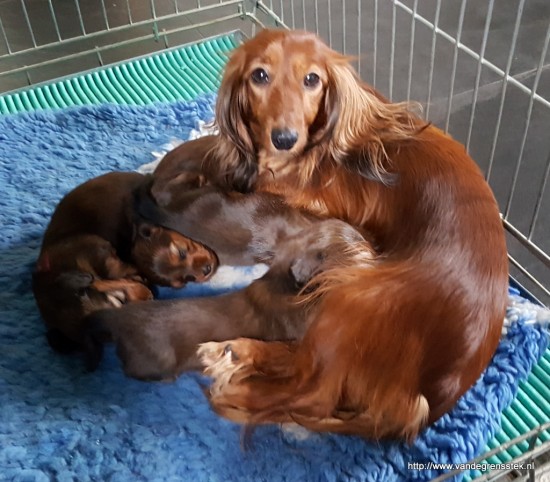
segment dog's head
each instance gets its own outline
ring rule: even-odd
[[[251,189],[258,175],[268,174],[277,180],[294,176],[307,183],[323,159],[327,156],[338,164],[344,164],[368,178],[384,171],[378,156],[362,155],[363,160],[351,166],[346,158],[350,151],[363,151],[373,132],[388,133],[407,120],[403,106],[388,103],[383,97],[361,82],[349,62],[349,58],[331,49],[316,35],[302,31],[271,30],[264,30],[235,50],[227,65],[218,95],[216,117],[220,132],[220,144],[215,155],[218,166],[230,179],[232,187],[245,191]],[[383,152],[382,142],[377,134],[372,145]]]
[[[174,231],[142,222],[137,227],[132,252],[132,256],[139,272],[145,276],[148,281],[163,286],[170,286],[174,288],[181,288],[188,282],[204,282],[211,278],[219,264],[216,254],[210,249]]]
[[[229,140],[236,147],[239,156],[238,163],[242,171],[238,175],[243,176],[269,171],[274,175],[291,167],[292,163],[308,149],[331,137],[338,115],[334,91],[330,89],[331,77],[327,63],[329,59],[346,63],[345,57],[332,51],[315,35],[300,31],[263,30],[254,38],[246,42],[233,53],[227,65],[218,96],[216,116],[222,138]],[[243,163],[252,164],[244,169]]]

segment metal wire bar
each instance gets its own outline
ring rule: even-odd
[[[280,0],[280,16],[282,21],[284,22],[284,9],[283,0]]]
[[[54,25],[54,26],[58,40],[61,41],[61,36],[57,20],[55,13],[55,11],[52,4],[52,0],[48,0],[49,9],[51,14]]]
[[[477,67],[470,115],[468,131],[466,142],[466,149],[469,153],[475,115],[482,69],[482,59],[484,58],[492,16],[494,4],[494,0],[490,0],[489,2],[483,34],[482,42]]]
[[[86,55],[95,54],[99,56],[102,51],[111,50],[118,47],[130,45],[134,43],[146,40],[155,39],[157,36],[153,33],[142,36],[91,49],[45,61],[29,66],[25,66],[10,70],[11,71],[0,72],[0,77],[20,72],[24,72],[30,69],[55,64],[59,62],[74,59]],[[243,17],[241,13],[236,13],[203,22],[162,31],[164,35],[168,35],[194,29],[208,26]],[[263,24],[256,19],[251,18],[257,23],[265,28]],[[103,65],[102,59],[100,64]]]
[[[254,11],[258,10],[265,14],[274,22],[276,26],[281,27],[288,29],[289,28],[283,21],[279,15],[274,11],[270,9],[260,0],[255,3]],[[250,20],[255,21],[254,15],[250,16]],[[264,24],[259,22],[258,24]],[[250,15],[245,15],[248,17]]]
[[[304,30],[307,30],[306,21],[305,1],[306,0],[302,0],[302,19],[303,23],[302,25]]]
[[[4,40],[8,52],[9,53],[5,56],[13,54],[12,53],[11,49],[2,21],[0,16],[0,29],[2,33],[2,36]],[[2,57],[3,56],[0,56],[0,60]]]
[[[503,218],[503,224],[506,230],[510,232],[513,236],[537,258],[547,267],[550,268],[550,255],[546,253],[539,247],[514,226],[507,220]]]
[[[435,13],[434,24],[430,24],[433,28],[431,49],[430,66],[428,84],[428,89],[426,105],[426,118],[429,118],[429,114],[431,101],[433,81],[433,77],[435,61],[435,53],[438,27],[441,8],[441,0],[437,0],[436,11]],[[413,12],[410,13],[414,16]]]
[[[513,85],[529,95],[533,92],[522,83],[514,78],[498,67],[486,59],[480,57],[480,55],[462,43],[458,43],[459,49],[471,56],[476,60],[481,60],[482,64],[501,77],[507,77],[507,82]],[[437,21],[435,25],[423,17],[417,14],[415,17],[418,21],[431,29],[436,33],[440,35],[447,40],[453,43],[456,42],[454,38],[446,32],[437,27]],[[550,108],[550,101],[535,93],[534,99],[546,107]],[[411,9],[399,0],[393,0],[396,5],[411,15],[413,13]],[[437,17],[437,10],[436,12],[436,19]]]
[[[245,14],[243,18],[249,17],[248,18],[257,20],[258,21],[253,20],[252,31],[252,35],[255,36],[257,32],[256,28],[258,24],[259,25],[261,25],[263,29],[264,28],[263,23],[259,21],[256,16],[255,14],[257,7],[261,2],[260,1],[254,2],[250,2],[252,5],[252,13],[251,13],[246,9],[244,9]],[[240,10],[243,7],[239,7]]]
[[[535,76],[534,83],[532,89],[532,94],[529,99],[524,129],[522,139],[520,146],[520,150],[516,164],[511,187],[504,212],[504,217],[507,218],[509,214],[516,186],[523,157],[528,132],[530,124],[534,101],[534,94],[536,93],[548,50],[548,46],[550,39],[550,25],[549,23],[546,33],[544,44]]]
[[[25,2],[24,0],[21,0],[21,4],[23,12],[30,34],[32,42],[34,47],[38,46],[37,45],[33,30],[28,13]]]
[[[456,71],[458,59],[458,51],[459,53],[458,45],[461,39],[465,13],[467,0],[462,0],[460,9],[459,20],[456,38],[454,47],[452,69],[451,80],[449,92],[447,109],[445,125],[445,132],[448,132],[449,128],[452,105],[453,98],[454,92],[454,88],[456,77]]]
[[[108,17],[106,9],[104,0],[101,0],[103,15],[107,31],[108,30],[110,30],[110,26],[109,24]]]
[[[133,24],[133,20],[131,12],[131,8],[130,5],[129,0],[126,0],[127,11],[128,15],[129,24],[131,25]]]
[[[489,181],[492,171],[500,127],[504,106],[508,81],[516,46],[525,0],[520,0],[516,17],[516,21],[513,33],[511,46],[505,72],[505,77],[504,77],[497,121],[493,138],[486,176],[487,181]]]
[[[83,20],[83,18],[80,7],[79,0],[75,0],[75,8],[76,6],[79,22],[83,35],[86,35],[86,32]]]
[[[179,9],[178,0],[174,0],[174,9],[175,13],[179,13]],[[220,2],[221,4],[221,1]]]
[[[215,10],[220,8],[219,4],[201,7],[201,10],[196,8],[175,14],[169,14],[157,19],[148,19],[130,24],[112,28],[109,32],[105,31],[97,31],[86,35],[86,39],[101,37],[114,32],[121,32],[141,26],[148,26],[158,20],[167,20],[177,18],[182,16],[182,14],[189,15],[199,12],[203,12],[209,10]],[[53,42],[46,44],[37,46],[36,48],[31,48],[15,52],[12,55],[4,54],[0,56],[0,60],[1,60],[7,57],[14,58],[21,55],[32,52],[36,52],[44,49],[51,48],[55,46],[67,45],[81,41],[82,37],[73,37],[59,42]],[[223,7],[242,4],[242,0],[229,0],[223,3]]]
[[[376,87],[376,81],[377,63],[378,29],[378,0],[374,0],[374,11],[373,15],[374,19],[374,23],[373,52],[373,87]]]
[[[408,81],[406,98],[408,102],[410,99],[412,79],[413,61],[414,52],[415,34],[415,28],[416,22],[414,16],[416,14],[418,5],[418,0],[414,0],[413,9],[413,15],[411,15],[411,30],[410,41],[409,58]]]
[[[329,44],[332,48],[332,22],[330,21],[331,17],[331,0],[328,0],[328,13],[327,17],[328,27],[328,34]]]
[[[509,253],[508,257],[511,264],[515,266],[523,275],[529,279],[529,281],[536,285],[544,294],[550,297],[550,291],[539,281],[525,268],[513,257]]]
[[[358,13],[357,22],[357,54],[358,70],[360,77],[361,75],[361,17],[362,19],[361,10],[361,0],[357,0],[357,9]]]
[[[150,4],[151,12],[153,19],[155,19],[157,18],[155,4],[155,0],[150,0]],[[201,3],[197,2],[198,3],[197,8],[200,8],[200,4]]]
[[[292,27],[293,29],[296,28],[295,19],[295,13],[294,0],[291,0],[291,17]]]
[[[392,18],[391,29],[392,37],[390,53],[390,63],[389,86],[389,98],[391,102],[393,99],[393,83],[394,71],[395,49],[395,45],[396,23],[396,5],[392,1]]]
[[[318,35],[319,31],[319,20],[318,3],[316,0],[314,3],[314,7],[315,25],[315,31]]]
[[[536,224],[539,214],[543,196],[544,194],[550,173],[550,153],[547,160],[547,161],[544,175],[538,192],[537,199],[535,206],[535,211],[532,218],[527,236],[528,240],[532,240],[532,238]]]
[[[346,5],[345,0],[343,0],[342,5],[343,10],[342,17],[342,51],[345,55],[347,53],[346,50]]]

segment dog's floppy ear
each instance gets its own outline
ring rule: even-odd
[[[349,62],[350,58],[331,51],[327,68],[329,79],[327,92],[333,93],[338,112],[336,123],[329,147],[333,158],[349,170],[357,173],[367,179],[390,185],[398,181],[397,175],[393,172],[386,148],[393,143],[414,138],[426,125],[409,109],[417,105],[407,102],[391,103],[381,94],[373,88],[362,82]]]
[[[244,76],[244,72],[246,65],[246,56],[244,51],[237,49],[230,59],[226,67],[219,91],[216,106],[216,123],[219,129],[219,134],[216,144],[208,154],[206,159],[207,169],[224,184],[229,188],[244,192],[250,191],[256,179],[257,169],[255,149],[246,120],[249,112],[249,103]]]
[[[339,115],[339,106],[337,94],[335,87],[329,83],[325,91],[322,102],[317,115],[309,130],[309,134],[310,138],[308,147],[313,147],[327,142],[333,137],[334,131]]]

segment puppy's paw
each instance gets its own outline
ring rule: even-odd
[[[145,301],[153,299],[153,295],[151,291],[148,287],[143,284],[139,282],[130,282],[124,289],[127,301]]]
[[[113,290],[115,291],[106,292],[105,294],[108,301],[114,308],[119,308],[124,304],[126,303],[127,299],[124,290]]]

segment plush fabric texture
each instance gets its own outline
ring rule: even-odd
[[[398,443],[373,443],[353,437],[322,435],[274,426],[257,428],[246,451],[240,446],[240,427],[216,416],[209,408],[201,389],[209,381],[198,374],[183,375],[175,384],[147,383],[125,378],[113,350],[109,348],[98,372],[86,374],[79,356],[57,356],[46,344],[43,325],[31,294],[30,276],[44,230],[55,205],[66,192],[88,179],[111,170],[132,170],[152,159],[151,153],[173,138],[185,139],[198,122],[212,117],[212,95],[193,102],[139,107],[109,105],[0,117],[0,219],[2,228],[0,282],[0,479],[19,481],[196,481],[382,481],[429,480],[439,471],[408,470],[408,462],[463,462],[479,454],[498,428],[500,413],[511,403],[520,380],[524,379],[547,345],[548,337],[541,325],[549,322],[550,314],[517,297],[509,311],[509,326],[490,367],[476,385],[462,398],[453,412],[421,434],[414,446]],[[241,286],[261,273],[261,268],[236,271],[211,286],[212,290]]]

